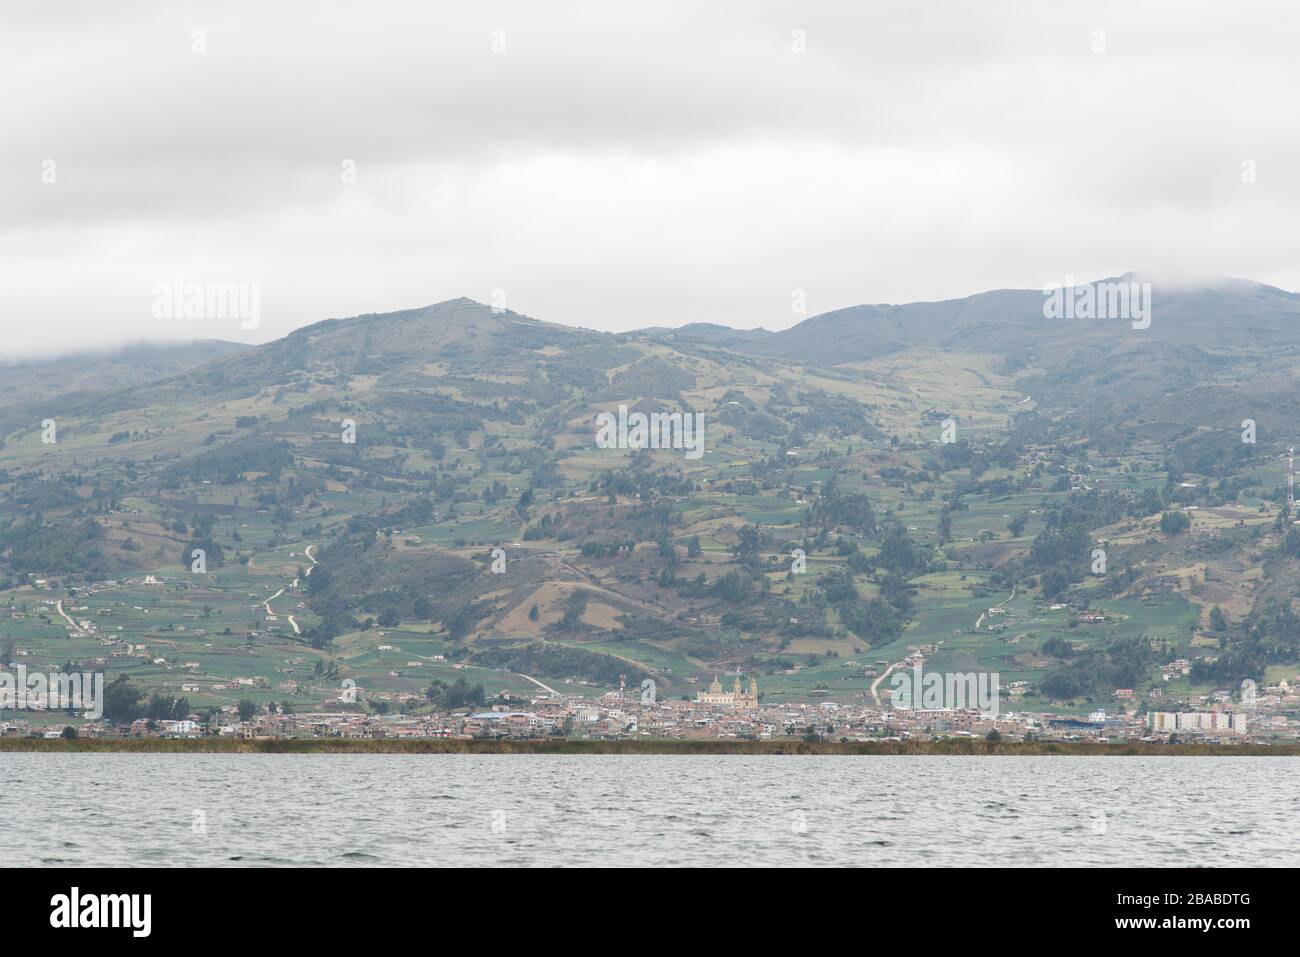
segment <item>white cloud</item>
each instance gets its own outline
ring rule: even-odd
[[[1025,3],[983,8],[951,4],[535,4],[206,4],[17,6],[0,42],[0,297],[6,316],[3,356],[159,337],[265,340],[324,317],[403,308],[462,295],[483,300],[502,287],[512,308],[545,319],[611,330],[699,321],[774,328],[792,324],[791,289],[806,289],[810,313],[865,302],[931,299],[1140,269],[1239,274],[1289,288],[1300,287],[1300,266],[1291,255],[1300,131],[1283,121],[1298,93],[1287,40],[1300,14],[1266,5]],[[190,279],[261,283],[263,324],[250,334],[233,322],[163,322],[150,316],[151,286],[179,273]],[[806,31],[807,53],[791,52],[791,30]],[[41,161],[57,162],[57,182],[41,183]],[[343,160],[356,160],[357,182],[341,182]],[[207,53],[191,53],[193,30],[203,29]],[[1256,183],[1242,183],[1243,161],[1255,162]],[[1105,54],[1093,53],[1094,29],[1105,30]],[[505,31],[505,53],[490,50],[496,29]]]

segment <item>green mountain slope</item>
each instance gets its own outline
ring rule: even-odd
[[[1155,290],[1150,328],[1134,330],[1127,321],[1044,319],[1041,292],[1004,290],[950,303],[858,307],[812,318],[781,334],[698,326],[615,335],[549,324],[461,299],[407,311],[317,322],[273,343],[196,363],[170,362],[107,389],[101,373],[72,374],[0,409],[0,583],[9,608],[5,638],[40,658],[103,657],[144,685],[228,705],[240,677],[264,679],[263,697],[288,693],[318,703],[343,676],[396,703],[439,680],[470,676],[494,692],[525,693],[538,678],[590,693],[648,674],[669,694],[693,694],[698,680],[726,668],[760,673],[770,700],[868,696],[877,672],[920,647],[938,669],[995,669],[1034,688],[1025,703],[1052,709],[1105,700],[1118,682],[1162,691],[1157,666],[1178,657],[1200,659],[1199,688],[1289,667],[1300,631],[1290,631],[1300,537],[1285,514],[1283,451],[1298,438],[1284,411],[1294,385],[1296,295],[1233,281],[1211,289]],[[602,447],[597,416],[624,413],[702,415],[699,449]],[[0,369],[0,390],[20,391],[32,372]],[[1105,621],[1080,625],[1080,610],[1101,607]],[[1245,418],[1255,420],[1254,442],[1241,441]],[[1105,573],[1094,573],[1096,548],[1106,549]]]

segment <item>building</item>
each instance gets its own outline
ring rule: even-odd
[[[743,709],[756,709],[758,705],[758,690],[756,678],[751,677],[747,691],[742,691],[740,676],[736,676],[731,692],[724,691],[716,675],[707,691],[697,692],[696,702],[702,704]]]
[[[1153,731],[1170,733],[1175,732],[1209,732],[1224,731],[1237,734],[1245,734],[1247,730],[1246,715],[1242,712],[1153,712],[1148,717],[1149,726]]]

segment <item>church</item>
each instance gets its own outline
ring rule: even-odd
[[[737,674],[731,691],[724,691],[722,686],[716,675],[708,690],[697,693],[696,703],[743,709],[756,709],[758,705],[758,688],[756,678],[751,676],[748,691],[742,691],[740,676]]]

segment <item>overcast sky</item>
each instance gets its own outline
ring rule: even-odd
[[[323,318],[412,307],[463,295],[486,302],[500,289],[507,307],[549,321],[612,330],[700,321],[783,329],[805,317],[792,311],[793,290],[805,290],[808,315],[854,304],[935,299],[1143,270],[1235,275],[1300,289],[1297,224],[1300,220],[1300,83],[1295,65],[1300,7],[1250,2],[987,3],[623,2],[108,3],[0,2],[0,358],[166,337],[266,341]],[[261,324],[154,316],[155,283],[257,283]]]

